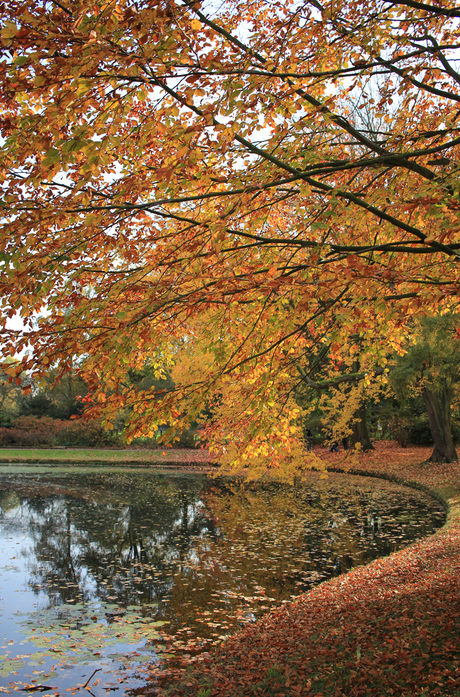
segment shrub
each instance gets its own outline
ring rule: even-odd
[[[432,445],[432,437],[427,417],[426,415],[416,416],[406,415],[396,415],[390,420],[389,424],[391,437],[398,442],[398,444],[405,448],[408,444],[417,445]]]
[[[25,416],[20,416],[15,418],[12,422],[12,428],[24,431],[29,431],[50,432],[54,434],[61,428],[65,422],[46,416],[39,417],[32,415]]]
[[[54,434],[52,431],[38,430],[26,430],[15,428],[0,428],[0,445],[16,445],[34,447],[44,445],[52,445],[54,441]]]
[[[63,426],[64,422],[47,417],[27,416],[20,416],[12,420],[12,428],[9,429],[11,433],[9,438],[6,442],[12,443],[18,445],[32,447],[47,445],[52,446],[55,440],[56,434]]]
[[[66,446],[95,447],[99,447],[118,446],[122,444],[121,436],[117,432],[111,431],[106,431],[99,422],[91,421],[84,421],[79,419],[62,423],[66,424],[56,433],[55,443],[59,445]]]
[[[5,427],[0,427],[0,445],[4,445],[14,443],[14,438],[13,429]]]
[[[409,443],[415,445],[424,445],[429,446],[433,444],[432,436],[427,416],[423,414],[423,416],[416,417],[410,420],[409,425]]]
[[[64,421],[45,417],[30,416],[20,416],[13,420],[11,428],[0,428],[0,445],[16,445],[32,447],[41,446],[51,446],[55,445],[89,447],[99,447],[116,446],[121,444],[121,437],[117,432],[105,431],[100,422],[77,420]]]
[[[188,429],[181,433],[179,441],[175,446],[179,448],[190,449],[194,449],[199,447],[201,443],[199,431],[196,429]]]

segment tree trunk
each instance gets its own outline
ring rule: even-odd
[[[371,442],[367,426],[366,411],[366,405],[364,401],[355,413],[354,418],[358,420],[353,423],[352,428],[353,432],[351,437],[354,446],[359,442],[364,451],[375,449]]]
[[[430,427],[434,446],[429,461],[434,462],[452,462],[458,459],[452,436],[451,427],[451,411],[452,389],[443,388],[438,398],[437,394],[426,386],[422,386],[422,395],[428,415]]]

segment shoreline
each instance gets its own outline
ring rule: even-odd
[[[238,697],[251,694],[320,697],[380,697],[387,696],[459,697],[460,690],[460,463],[442,464],[423,463],[431,450],[427,448],[377,448],[376,452],[362,453],[358,461],[345,467],[347,474],[377,477],[422,490],[443,503],[447,511],[446,523],[436,533],[399,551],[320,584],[295,600],[275,609],[255,624],[247,626],[224,642],[210,655],[185,672],[178,671],[163,693],[175,697],[186,695],[196,696],[202,689],[208,697]],[[330,471],[343,469],[343,458],[326,456]]]

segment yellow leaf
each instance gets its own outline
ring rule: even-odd
[[[196,19],[195,19],[191,21],[191,28],[195,30],[199,30],[201,27],[202,26],[200,21]]]
[[[16,34],[18,30],[16,24],[13,22],[9,20],[5,21],[5,26],[1,29],[1,33],[0,31],[2,37],[7,39],[9,38],[13,38]]]

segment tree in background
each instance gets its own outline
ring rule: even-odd
[[[238,446],[231,457],[236,466],[256,456],[273,465],[296,457],[301,414],[292,396],[302,358],[321,343],[329,343],[332,358],[360,335],[360,361],[376,364],[403,340],[411,316],[457,306],[460,215],[458,182],[460,78],[453,62],[459,43],[458,7],[405,1],[372,0],[364,5],[347,1],[256,4],[245,0],[229,0],[217,8],[186,0],[121,0],[117,3],[31,0],[2,6],[1,125],[0,177],[3,193],[0,245],[2,309],[5,320],[20,312],[26,330],[2,332],[4,356],[29,348],[17,367],[5,366],[13,380],[24,369],[42,377],[53,366],[59,378],[71,370],[74,355],[82,358],[82,376],[92,390],[92,413],[104,416],[108,428],[122,408],[129,410],[128,438],[147,434],[164,422],[177,432],[196,418],[205,404],[219,404],[207,435],[216,454],[228,458],[227,438]],[[160,401],[152,389],[138,390],[125,382],[126,369],[140,370],[147,360],[159,378],[193,346],[210,358],[199,372],[184,378]],[[37,328],[33,322],[46,309]]]
[[[61,377],[59,381],[55,381],[55,371],[51,370],[42,383],[41,387],[31,385],[32,390],[19,401],[19,410],[22,415],[39,417],[46,416],[56,419],[69,419],[74,416],[79,416],[83,412],[84,406],[83,399],[88,391],[87,386],[74,368]]]
[[[437,462],[458,460],[452,433],[451,411],[454,400],[458,399],[458,388],[460,380],[460,325],[457,317],[450,313],[426,318],[414,324],[412,335],[404,346],[405,352],[398,360],[395,368],[391,371],[390,378],[397,395],[403,397],[413,390],[421,394],[428,416],[434,446],[430,461]]]

